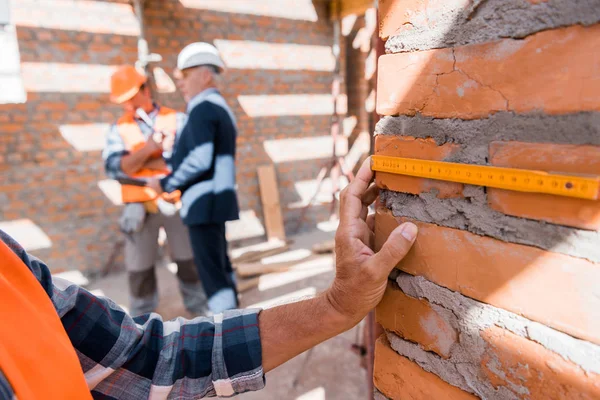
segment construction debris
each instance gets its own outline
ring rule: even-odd
[[[321,243],[318,243],[312,246],[312,252],[315,254],[320,254],[333,253],[335,249],[335,240],[332,239]]]

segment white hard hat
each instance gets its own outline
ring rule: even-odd
[[[211,65],[217,67],[220,73],[225,69],[225,65],[216,47],[208,43],[202,42],[196,42],[186,46],[178,55],[177,68],[181,70],[203,65]]]

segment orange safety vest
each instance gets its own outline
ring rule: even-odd
[[[122,116],[117,123],[117,129],[125,145],[125,149],[130,152],[137,150],[143,146],[146,141],[146,139],[139,126],[136,122],[132,114],[129,113]],[[146,202],[156,200],[158,196],[155,191],[147,187],[128,185],[121,185],[122,197],[123,203],[131,203]],[[164,107],[160,107],[155,123],[154,130],[161,131],[168,135],[175,135],[177,128],[177,111]],[[134,178],[145,178],[167,174],[171,171],[163,170],[142,169],[132,176]],[[152,158],[160,158],[163,154],[154,154]]]
[[[24,262],[0,239],[0,368],[10,384],[18,400],[57,399],[92,399],[90,391],[86,383],[83,372],[74,348],[48,295]]]

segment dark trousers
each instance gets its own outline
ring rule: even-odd
[[[232,289],[235,295],[237,307],[237,291],[235,283],[233,281],[233,269],[227,251],[227,243],[225,233],[225,223],[210,224],[194,225],[188,226],[196,265],[200,279],[210,303],[210,300],[213,295],[223,289]]]

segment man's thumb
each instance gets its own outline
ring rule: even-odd
[[[414,224],[409,222],[405,222],[394,230],[389,236],[378,253],[374,257],[374,261],[379,265],[384,266],[391,271],[406,255],[412,246],[416,238],[418,231],[418,227]]]

